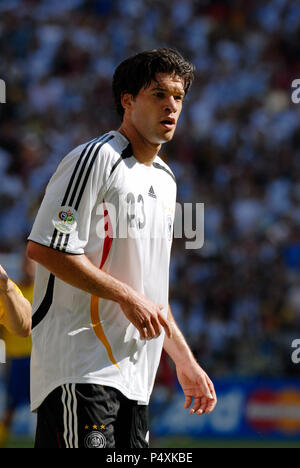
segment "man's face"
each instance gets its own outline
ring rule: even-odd
[[[174,134],[182,108],[184,96],[184,81],[180,77],[158,72],[156,76],[156,80],[151,82],[150,86],[146,89],[142,88],[136,97],[131,99],[131,104],[129,108],[128,117],[135,129],[144,139],[153,144],[162,144],[171,140]]]

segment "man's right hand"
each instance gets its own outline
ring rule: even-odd
[[[28,257],[39,263],[52,272],[55,276],[76,288],[80,289],[87,292],[92,295],[117,302],[120,306],[127,319],[136,327],[140,334],[141,339],[152,339],[160,335],[163,327],[168,337],[171,337],[171,328],[167,320],[162,313],[163,307],[155,304],[142,294],[136,291],[130,286],[122,282],[94,265],[85,254],[79,255],[66,254],[30,241],[29,240],[27,251]]]
[[[130,293],[128,297],[120,303],[121,309],[127,318],[138,330],[140,334],[140,338],[144,340],[148,339],[149,340],[158,337],[161,333],[163,327],[168,337],[171,338],[172,331],[170,326],[162,313],[163,306],[156,305],[146,297],[134,290],[130,290]]]

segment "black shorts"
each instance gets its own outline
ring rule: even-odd
[[[113,388],[105,386],[92,384],[64,384],[50,393],[37,410],[37,423],[35,443],[35,448],[148,448],[149,426],[148,405],[139,405],[136,401],[127,399],[122,393]]]

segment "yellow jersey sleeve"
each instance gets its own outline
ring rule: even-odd
[[[25,338],[20,337],[13,335],[7,331],[4,326],[2,329],[1,336],[4,340],[6,345],[6,356],[10,358],[14,358],[25,357],[29,356],[31,352],[31,347],[32,345],[30,336]],[[33,285],[26,288],[21,286],[23,291],[14,283],[13,283],[17,293],[25,297],[32,303],[33,289]],[[1,317],[3,317],[5,313],[5,308],[3,303],[0,298],[0,326],[1,324]]]

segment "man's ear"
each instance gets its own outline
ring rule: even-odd
[[[121,96],[121,103],[124,109],[125,110],[129,110],[131,108],[133,100],[133,96],[129,93],[123,93]]]

